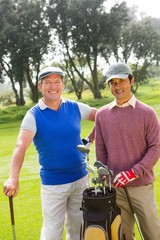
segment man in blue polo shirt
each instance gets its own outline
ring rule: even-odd
[[[39,80],[39,88],[43,95],[43,97],[38,104],[31,108],[26,114],[22,122],[20,132],[17,141],[16,147],[12,155],[10,175],[8,180],[4,184],[4,193],[8,196],[16,196],[19,190],[19,178],[20,170],[22,166],[26,150],[27,150],[33,140],[39,157],[41,183],[41,195],[43,219],[43,224],[41,232],[41,240],[61,240],[62,238],[65,216],[67,220],[66,222],[67,240],[79,240],[82,216],[82,212],[80,210],[82,199],[82,193],[88,186],[88,181],[86,168],[85,155],[77,149],[77,145],[82,144],[81,135],[81,119],[95,120],[96,109],[82,103],[65,99],[61,96],[64,86],[62,69],[55,67],[48,67],[39,72],[38,76]],[[94,140],[94,131],[89,137],[90,142]]]

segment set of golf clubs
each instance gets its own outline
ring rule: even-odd
[[[100,185],[102,182],[104,196],[106,194],[106,190],[107,184],[106,178],[107,174],[109,177],[108,184],[109,188],[109,192],[113,191],[111,189],[111,181],[112,171],[107,169],[107,167],[103,166],[104,165],[100,163],[102,162],[96,161],[94,165],[96,168],[97,166],[97,170],[92,166],[91,165],[87,165],[87,170],[91,173],[92,173],[94,177],[92,179],[92,183],[94,183],[95,188],[94,193],[95,191],[95,195],[97,195],[99,191],[100,193],[101,191]],[[97,187],[97,184],[99,184],[99,187]],[[98,173],[98,178],[97,176]]]
[[[94,183],[95,188],[94,191],[95,195],[96,195],[101,192],[101,190],[100,185],[97,188],[97,184],[101,184],[102,184],[103,188],[103,193],[105,196],[106,192],[106,190],[107,184],[109,188],[109,192],[113,191],[112,190],[111,185],[111,179],[113,175],[113,171],[108,169],[108,167],[101,162],[100,161],[96,161],[94,164],[94,167],[89,164],[89,155],[90,149],[86,148],[85,145],[78,145],[77,148],[82,152],[86,153],[87,155],[87,170],[91,173],[93,174],[92,183]],[[107,183],[107,175],[108,176],[108,185]]]

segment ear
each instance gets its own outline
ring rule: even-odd
[[[40,81],[39,80],[38,85],[39,89],[42,90],[42,82]]]
[[[63,85],[62,89],[64,89],[64,82],[62,80],[62,87]]]
[[[134,75],[131,80],[131,86],[134,86]]]

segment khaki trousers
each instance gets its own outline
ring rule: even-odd
[[[139,221],[144,240],[160,240],[160,221],[158,215],[158,211],[154,193],[154,188],[153,184],[149,184],[149,185],[138,187],[127,187],[132,205]],[[117,203],[121,210],[122,223],[123,231],[125,235],[126,240],[135,240],[134,226],[135,222],[134,216],[132,213],[126,197],[125,192],[123,188],[119,189],[116,189],[117,195]]]

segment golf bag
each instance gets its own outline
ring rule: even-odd
[[[108,187],[105,187],[105,191],[104,193],[104,188],[99,186],[97,193],[95,195],[95,189],[94,187],[90,187],[86,189],[83,193],[83,197],[81,210],[83,211],[83,222],[82,222],[80,238],[82,240],[123,240],[123,237],[121,221],[121,214],[120,209],[116,204],[116,190],[113,188],[109,189]]]

